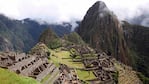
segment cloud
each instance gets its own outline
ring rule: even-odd
[[[60,22],[64,21],[68,22],[72,22],[75,20],[82,20],[86,12],[96,1],[97,0],[0,0],[0,13],[2,13],[10,17],[17,19],[22,19],[27,18],[38,19],[52,23],[53,22]],[[142,11],[138,10],[139,7],[148,8],[147,4],[149,4],[149,1],[147,0],[110,0],[101,0],[105,2],[110,10],[114,11],[114,12],[120,19],[131,18],[135,16],[136,14],[140,14],[141,12]]]
[[[16,0],[0,0],[0,13],[4,14],[10,17],[18,17],[19,15],[18,7],[17,4],[18,6],[18,1]]]

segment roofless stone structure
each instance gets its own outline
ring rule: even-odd
[[[0,53],[0,67],[7,68],[10,70],[11,70],[17,73],[18,74],[19,74],[30,77],[34,78],[39,81],[40,81],[50,73],[52,73],[57,67],[51,62],[50,64],[48,61],[47,56],[35,55],[37,54],[31,55],[23,53],[9,52],[2,52],[4,53]]]

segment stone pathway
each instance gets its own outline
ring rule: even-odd
[[[48,79],[48,80],[43,83],[45,84],[53,84],[55,80],[59,77],[59,69],[57,68],[55,68],[54,72],[49,75],[51,75]]]

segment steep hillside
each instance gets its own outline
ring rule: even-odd
[[[148,64],[149,66],[148,60],[149,62],[149,56],[148,58],[149,54],[149,28],[147,27],[145,27],[137,25],[132,25],[124,21],[123,24],[124,33],[126,41],[130,49],[130,53],[132,56],[134,60],[133,63],[135,68],[139,71],[143,73],[144,75],[149,77],[149,68]]]
[[[79,33],[73,32],[71,33],[66,35],[65,34],[63,38],[67,41],[72,42],[70,43],[74,43],[80,45],[86,44],[85,43],[81,37],[79,37],[81,36],[77,34]]]
[[[98,1],[91,7],[90,7],[85,16],[78,29],[77,29],[79,34],[83,39],[84,41],[88,43],[94,48],[99,51],[103,51],[111,54],[120,61],[121,61],[126,64],[129,64],[130,60],[128,56],[128,51],[125,40],[124,41],[123,31],[120,23],[116,16],[108,9],[104,2]]]
[[[21,22],[16,20],[12,20],[2,15],[0,15],[0,34],[1,38],[5,39],[6,40],[2,41],[0,46],[6,46],[4,47],[8,49],[6,50],[18,50],[23,51],[23,50],[25,51],[32,47],[35,42],[33,39],[33,38],[26,29],[24,25],[23,26]],[[5,51],[5,49],[1,48],[1,50]],[[6,45],[3,45],[4,44]],[[9,47],[10,46],[12,47]]]
[[[41,84],[34,79],[27,77],[22,76],[8,70],[0,68],[0,84]]]
[[[70,33],[71,29],[72,26],[68,23],[62,24],[50,24],[44,23],[46,24],[40,24],[37,22],[28,18],[23,20],[14,20],[7,17],[3,15],[0,15],[0,41],[1,39],[0,46],[0,51],[14,51],[12,50],[17,51],[25,51],[25,52],[31,49],[38,41],[40,35],[43,31],[51,26],[52,26],[52,30],[53,30],[60,36],[64,36],[62,35]],[[65,25],[66,24],[68,25]]]

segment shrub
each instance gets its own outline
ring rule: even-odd
[[[143,83],[144,84],[149,84],[149,78],[144,76],[142,73],[139,73],[137,74],[140,79]]]
[[[61,47],[62,45],[60,41],[60,39],[55,39],[53,40],[48,43],[48,47],[52,49],[55,49]]]

